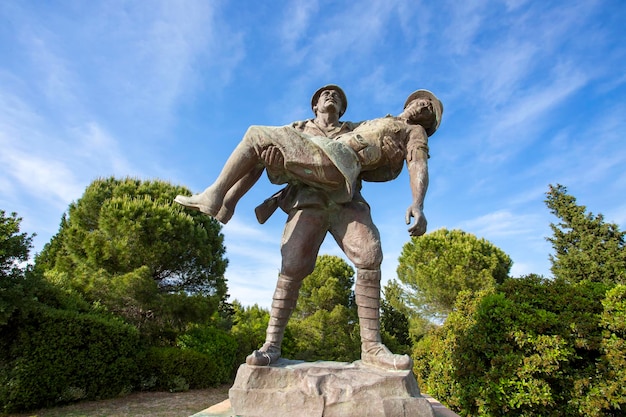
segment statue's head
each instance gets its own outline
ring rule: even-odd
[[[428,136],[432,136],[438,128],[440,124],[443,111],[443,106],[440,100],[431,92],[427,90],[418,90],[409,95],[404,106],[405,112],[411,106],[427,106],[431,111],[431,115],[429,118],[424,111],[422,114],[424,119],[420,124],[424,127]]]
[[[344,114],[347,108],[347,98],[343,90],[338,86],[333,84],[329,84],[318,89],[313,95],[311,101],[311,106],[313,111],[317,116],[317,108],[320,98],[325,91],[331,92],[335,92],[338,97],[341,101],[340,107],[338,112],[339,118]]]

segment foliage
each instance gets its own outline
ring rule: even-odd
[[[443,318],[451,311],[460,292],[467,290],[475,292],[492,288],[506,279],[512,265],[511,259],[503,251],[484,239],[478,239],[474,235],[458,230],[441,229],[420,237],[413,237],[403,248],[399,261],[398,278],[405,287],[405,299],[421,316]]]
[[[381,327],[383,331],[383,337],[387,334],[394,338],[400,344],[410,348],[414,342],[419,340],[431,331],[435,329],[436,325],[427,318],[424,314],[409,307],[409,303],[407,300],[407,292],[400,284],[397,280],[389,280],[383,289],[384,298],[381,303]]]
[[[128,178],[121,180],[109,178],[96,180],[88,186],[80,200],[70,205],[67,217],[63,218],[60,231],[37,258],[37,262],[57,271],[70,273],[73,267],[84,267],[94,271],[103,270],[110,275],[126,274],[144,266],[149,269],[151,276],[164,292],[185,292],[223,295],[225,288],[223,274],[227,263],[222,257],[224,253],[223,240],[218,222],[198,213],[185,211],[171,203],[176,194],[189,193],[186,189],[161,181],[144,181]]]
[[[351,362],[360,358],[360,341],[358,327],[354,321],[348,319],[355,314],[343,305],[337,305],[330,311],[323,309],[318,310],[314,314],[303,319],[293,320],[288,324],[294,337],[294,358],[310,361],[323,360],[343,361]]]
[[[626,285],[619,285],[608,291],[603,302],[603,311],[600,317],[600,327],[602,331],[602,338],[600,342],[600,352],[602,356],[598,360],[596,372],[591,378],[577,380],[574,388],[581,395],[571,401],[579,407],[581,415],[596,417],[611,415],[623,415],[626,408]]]
[[[614,294],[611,290],[605,300],[607,285],[585,281],[572,285],[560,280],[552,281],[532,275],[523,278],[507,280],[494,291],[482,292],[479,297],[466,293],[460,295],[455,311],[451,313],[442,328],[421,340],[414,350],[415,370],[428,392],[465,416],[568,416],[611,415],[626,404],[621,382],[623,378],[624,333],[606,333],[614,323],[623,323],[623,293]]]
[[[209,355],[190,349],[183,349],[172,347],[151,347],[144,353],[139,362],[140,390],[167,390],[171,392],[186,391],[190,389],[200,389],[218,385],[224,381],[214,376],[220,374],[219,365]]]
[[[352,289],[354,282],[354,270],[341,258],[335,256],[323,255],[318,257],[314,271],[304,279],[299,295],[297,306],[294,315],[298,318],[305,318],[312,315],[321,309],[328,311],[332,311],[336,305],[342,305],[350,309],[354,304],[354,295]]]
[[[352,287],[354,283],[354,270],[342,259],[335,256],[323,255],[318,258],[314,272],[305,278],[301,289],[297,307],[287,328],[293,337],[293,347],[284,351],[285,355],[291,355],[298,359],[311,360],[325,360],[352,361],[358,359],[360,352],[360,341],[357,320],[356,309]]]
[[[546,239],[552,243],[556,255],[550,257],[552,264],[551,270],[555,277],[573,283],[585,280],[597,282],[626,284],[626,232],[621,232],[616,224],[605,223],[602,213],[595,216],[591,213],[586,213],[586,206],[576,205],[576,199],[572,196],[568,195],[566,187],[561,185],[551,186],[547,194],[546,204],[552,213],[561,220],[558,224],[550,224],[555,236]]]
[[[404,305],[399,298],[400,293],[396,291],[399,287],[396,281],[391,281],[383,288],[384,297],[381,301],[381,334],[385,345],[395,353],[410,353],[410,347],[412,343],[409,331],[409,318],[406,312],[408,310]]]
[[[32,245],[32,236],[29,236],[25,233],[19,233],[21,220],[15,212],[8,216],[4,210],[0,210],[0,276],[19,275],[22,273],[22,268],[18,267],[20,262],[25,262],[28,258],[29,251]]]
[[[211,378],[219,382],[228,382],[235,370],[237,350],[237,344],[234,337],[222,330],[213,327],[201,326],[195,326],[184,334],[179,336],[177,340],[177,346],[184,350],[192,350],[207,355],[215,365]]]
[[[3,358],[0,362],[0,402],[5,412],[44,407],[81,399],[96,399],[115,396],[131,391],[137,373],[136,356],[139,346],[139,339],[136,329],[115,319],[110,319],[98,315],[41,307],[35,312],[13,318],[14,323],[4,328],[3,341],[5,346]]]
[[[21,218],[19,218],[15,212],[7,217],[5,211],[0,210],[0,326],[6,324],[11,315],[18,307],[20,303],[24,298],[25,285],[27,285],[24,278],[24,268],[20,266],[20,263],[27,261],[32,240],[26,233],[19,233]]]
[[[170,340],[190,322],[206,322],[227,296],[224,274],[227,263],[220,226],[216,221],[199,213],[186,211],[171,203],[176,194],[189,194],[188,190],[160,181],[146,181],[109,178],[96,180],[89,185],[80,199],[70,205],[67,216],[63,217],[59,231],[36,258],[36,269],[44,273],[49,281],[106,308],[133,323],[153,341],[160,338]]]
[[[90,307],[79,298],[66,294],[46,281],[28,265],[22,266],[28,258],[32,238],[24,234],[19,234],[19,224],[21,220],[15,213],[8,217],[0,209],[0,283],[0,336],[0,358],[8,357],[7,349],[17,331],[16,327],[22,317],[38,314],[40,308],[50,307],[78,311],[88,311]]]
[[[234,314],[234,323],[229,333],[235,338],[237,345],[237,349],[236,364],[244,363],[246,356],[256,349],[262,346],[265,341],[266,331],[269,321],[269,311],[257,305],[243,307],[238,301],[233,302]],[[283,345],[283,351],[290,352],[289,348],[285,349],[285,345],[290,338],[286,333]]]

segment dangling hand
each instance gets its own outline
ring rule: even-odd
[[[423,235],[426,231],[427,227],[427,221],[423,213],[423,211],[418,205],[414,204],[407,209],[406,214],[405,220],[407,225],[411,223],[411,218],[414,218],[413,224],[409,227],[408,231],[410,235],[415,237]]]

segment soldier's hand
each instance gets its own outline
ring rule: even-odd
[[[279,148],[275,146],[270,146],[261,152],[261,157],[265,163],[266,166],[273,167],[280,167],[284,166],[284,158]]]
[[[382,140],[382,148],[384,153],[389,156],[389,159],[393,161],[400,159],[404,159],[406,156],[406,150],[401,142],[394,141],[391,137],[386,135]]]
[[[427,221],[423,213],[422,209],[415,205],[411,205],[407,210],[405,220],[407,225],[411,224],[408,230],[409,234],[412,236],[419,236],[423,235],[426,231],[427,227]],[[410,223],[413,218],[413,224]]]

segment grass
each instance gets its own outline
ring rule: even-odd
[[[10,414],[5,417],[188,417],[227,399],[230,385],[224,385],[217,388],[198,390],[192,390],[185,392],[172,393],[168,392],[137,392],[124,397],[95,401],[86,401],[64,406],[39,410],[23,414]]]

